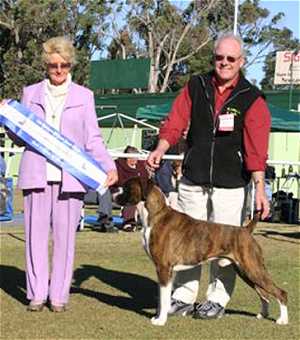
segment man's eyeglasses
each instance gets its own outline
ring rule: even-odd
[[[48,68],[53,70],[56,69],[60,69],[58,68],[65,70],[71,67],[71,63],[49,63],[47,64]]]
[[[217,54],[214,57],[216,62],[217,61],[223,61],[225,58],[228,62],[233,63],[234,63],[241,58],[241,56],[237,57],[229,56],[219,55]]]

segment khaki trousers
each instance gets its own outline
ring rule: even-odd
[[[225,189],[221,188],[210,188],[192,185],[183,179],[179,185],[178,209],[197,219],[208,220],[220,223],[235,225],[239,227],[242,225],[243,211],[246,189],[244,188]],[[210,263],[210,277],[208,289],[206,294],[208,300],[218,303],[224,307],[229,301],[234,288],[236,275],[232,264],[225,267],[220,267],[217,260]],[[177,272],[174,279],[174,285],[173,298],[190,304],[195,303],[198,293],[199,281],[201,274],[201,265],[184,271]]]

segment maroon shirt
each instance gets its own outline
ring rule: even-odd
[[[115,161],[115,163],[117,168],[118,176],[118,182],[113,186],[112,190],[113,192],[115,188],[123,186],[126,181],[130,178],[135,177],[139,177],[142,179],[142,183],[146,186],[147,181],[149,177],[148,172],[145,167],[145,161],[138,161],[135,168],[130,167],[127,163],[125,158],[120,158]]]

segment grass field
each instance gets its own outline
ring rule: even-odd
[[[1,339],[8,339],[211,339],[300,339],[299,277],[300,271],[300,226],[260,223],[255,232],[257,238],[264,251],[267,266],[277,284],[289,293],[289,312],[290,322],[288,326],[279,326],[274,323],[279,314],[278,302],[272,300],[270,308],[270,320],[256,320],[255,316],[260,308],[259,300],[255,292],[238,279],[235,291],[230,303],[227,307],[226,314],[222,319],[209,321],[195,320],[189,317],[171,317],[165,327],[156,327],[151,325],[150,318],[154,315],[157,302],[157,288],[154,267],[142,249],[140,232],[111,234],[99,233],[87,228],[77,234],[77,249],[73,282],[69,309],[66,313],[56,314],[46,309],[41,313],[26,313],[26,303],[24,261],[24,234],[21,226],[7,227],[3,225],[0,229],[1,251],[1,278],[0,282],[1,314]],[[208,266],[204,266],[198,301],[202,300],[206,291]]]

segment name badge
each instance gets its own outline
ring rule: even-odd
[[[225,114],[223,115],[219,115],[219,125],[218,130],[221,131],[233,131],[234,127],[234,115],[232,114]]]

